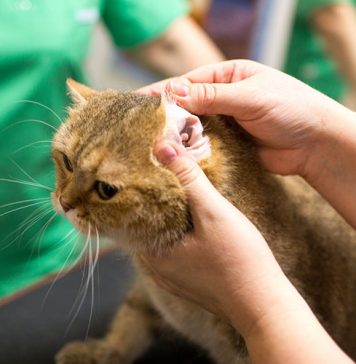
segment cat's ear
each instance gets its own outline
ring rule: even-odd
[[[88,98],[96,93],[95,91],[88,87],[70,78],[68,78],[66,82],[69,90],[69,92],[73,102],[78,105],[82,105],[86,104]]]
[[[161,95],[161,100],[159,109],[162,111],[165,116],[165,120],[166,124],[164,129],[163,138],[168,140],[172,140],[179,144],[183,145],[186,149],[189,155],[197,161],[200,161],[211,156],[211,148],[208,136],[205,136],[203,126],[200,120],[197,116],[190,113],[176,104],[170,92],[164,89]]]

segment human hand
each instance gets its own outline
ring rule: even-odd
[[[188,234],[182,243],[166,256],[142,256],[142,261],[155,280],[161,287],[174,294],[190,300],[227,319],[244,337],[252,363],[295,363],[308,362],[312,363],[330,361],[344,364],[353,362],[338,347],[322,327],[305,302],[280,269],[264,239],[255,227],[248,219],[217,192],[197,164],[188,156],[183,147],[167,142],[157,143],[155,154],[162,164],[166,165],[177,177],[185,190],[191,209],[194,226],[194,231]]]
[[[321,153],[320,145],[325,144],[325,136],[331,123],[344,111],[342,106],[299,81],[281,72],[254,62],[242,60],[224,62],[199,68],[186,74],[181,78],[155,84],[140,90],[153,94],[158,94],[165,85],[170,89],[178,105],[195,114],[221,114],[233,116],[240,125],[255,138],[259,147],[259,154],[264,167],[271,172],[285,175],[298,174],[307,177],[311,172],[316,175],[314,159]]]
[[[281,72],[253,62],[236,60],[203,67],[190,72],[178,81],[170,81],[169,86],[177,103],[184,108],[195,114],[225,114],[233,116],[240,125],[255,137],[261,162],[268,171],[284,175],[299,174],[321,194],[352,226],[356,227],[356,209],[351,196],[356,196],[356,191],[354,183],[356,176],[355,167],[356,145],[356,114],[335,101],[320,93],[301,82]]]
[[[198,165],[188,156],[183,147],[167,142],[161,142],[156,147],[155,154],[160,161],[177,176],[186,193],[192,214],[194,229],[172,253],[165,256],[146,256],[142,258],[159,285],[174,294],[184,297],[233,322],[242,334],[245,334],[257,319],[271,310],[274,306],[271,302],[280,293],[277,289],[286,278],[274,258],[266,242],[258,230],[244,215],[217,192]]]

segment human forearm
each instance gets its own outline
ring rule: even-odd
[[[274,288],[276,297],[274,306],[253,326],[248,334],[245,338],[252,364],[282,364],[287,363],[291,364],[326,363],[352,363],[352,361],[335,343],[320,324],[306,303],[289,281],[285,278],[284,282],[279,282],[279,286]],[[268,293],[273,297],[273,290]]]
[[[324,6],[314,12],[311,20],[313,25],[324,41],[326,48],[329,52],[352,89],[356,89],[356,37],[353,35],[356,34],[356,12],[353,6],[354,5],[338,3],[327,6]]]
[[[161,37],[134,50],[129,53],[150,68],[165,76],[172,76],[179,75],[202,65],[221,61],[225,58],[216,46],[199,26],[189,17],[185,17],[175,21]]]
[[[321,133],[320,140],[312,152],[313,154],[309,159],[304,178],[310,184],[329,201],[329,202],[350,224],[356,228],[356,194],[356,189],[355,185],[356,177],[356,113],[353,112],[335,103],[332,104],[330,99],[330,108],[323,110],[323,121],[324,127]]]

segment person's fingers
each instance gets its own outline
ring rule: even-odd
[[[142,87],[136,90],[135,92],[142,94],[153,96],[156,96],[161,95],[162,92],[166,86],[169,81],[173,79],[171,77],[170,79],[166,79],[149,85]]]
[[[155,154],[158,160],[168,169],[175,174],[183,188],[185,189],[191,208],[193,215],[197,209],[205,208],[210,210],[213,203],[211,200],[216,198],[221,197],[204,173],[198,164],[192,159],[188,155],[183,147],[173,142],[161,141],[155,146]]]
[[[250,77],[259,72],[267,68],[265,66],[252,61],[246,60],[231,60],[229,61],[221,62],[214,64],[203,66],[193,70],[189,72],[184,75],[190,82],[195,83],[229,83],[238,82],[245,79]]]
[[[135,92],[148,95],[155,96],[160,95],[168,83],[172,81],[177,80],[177,87],[181,87],[185,83],[190,84],[191,82],[222,83],[228,83],[232,82],[235,67],[233,62],[223,62],[212,65],[204,66],[196,69],[184,75],[180,78],[170,78],[145,86],[135,90]]]
[[[246,60],[233,60],[200,67],[193,70],[180,77],[172,77],[140,88],[135,91],[138,93],[155,96],[160,95],[166,86],[172,83],[176,86],[172,93],[176,92],[177,100],[182,106],[189,105],[189,99],[180,99],[188,89],[187,85],[190,85],[195,83],[204,84],[203,86],[193,86],[193,95],[202,96],[206,93],[206,98],[201,98],[201,101],[209,102],[211,95],[212,97],[214,92],[208,84],[222,84],[216,87],[223,87],[223,85],[233,84],[244,80],[266,69],[267,67],[258,63]],[[225,104],[230,104],[228,99]]]
[[[182,82],[182,79],[175,79],[168,84],[167,88],[172,94],[177,104],[187,110],[195,114],[201,115],[204,114],[221,114],[233,116],[237,116],[238,110],[245,110],[251,102],[248,96],[248,91],[237,83],[230,84],[192,83]]]

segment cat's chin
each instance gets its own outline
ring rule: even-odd
[[[111,229],[108,231],[103,232],[103,235],[112,241],[121,249],[127,252],[132,252],[131,246],[131,242],[130,244],[131,239],[128,233],[125,229],[121,228],[116,228],[118,229]]]
[[[97,234],[95,226],[93,224],[89,224],[89,222],[78,217],[78,213],[74,210],[72,210],[62,214],[74,227],[79,232],[84,235],[93,235]]]
[[[127,254],[131,255],[144,254],[149,254],[158,253],[157,249],[151,249],[154,245],[150,243],[149,239],[138,239],[131,234],[124,228],[117,228],[115,229],[111,229],[109,232],[107,231],[100,236],[104,236],[110,240],[120,249]],[[163,251],[161,248],[159,251]]]

